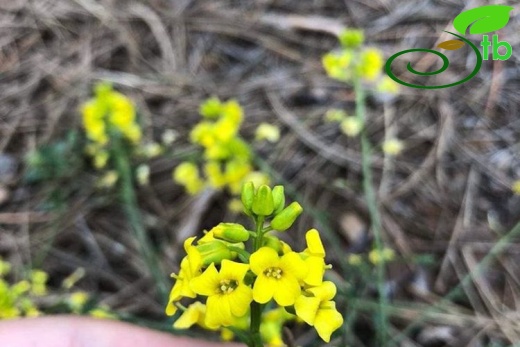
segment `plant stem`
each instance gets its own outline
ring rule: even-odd
[[[162,300],[166,300],[168,291],[168,286],[165,278],[162,272],[157,258],[143,225],[137,203],[136,196],[132,179],[132,172],[128,154],[120,139],[117,135],[113,137],[113,157],[120,179],[120,188],[119,192],[121,201],[131,229],[138,244],[139,250],[148,268],[154,279],[158,289],[158,293]]]
[[[250,307],[251,322],[250,323],[251,345],[248,347],[263,347],[260,334],[260,329],[262,310],[262,306],[258,303],[252,300]],[[258,250],[262,246],[263,236],[263,232],[264,216],[259,216],[255,219],[256,227],[256,236],[254,240],[254,248],[252,253]]]
[[[363,125],[363,130],[360,135],[362,160],[363,188],[367,205],[369,212],[374,237],[375,249],[381,254],[383,249],[382,232],[382,226],[374,189],[371,166],[371,155],[372,149],[366,132],[365,111],[365,96],[362,84],[360,78],[354,78],[354,87],[356,102],[356,116]],[[376,264],[377,285],[379,300],[378,325],[376,329],[377,333],[378,346],[384,346],[388,329],[386,312],[385,308],[387,304],[384,285],[385,279],[385,267],[384,258]]]

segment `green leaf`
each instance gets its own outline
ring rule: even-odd
[[[506,26],[510,18],[510,12],[514,7],[502,5],[487,5],[468,10],[461,13],[455,18],[453,24],[456,30],[464,35],[469,26],[469,34],[484,34],[498,30]]]

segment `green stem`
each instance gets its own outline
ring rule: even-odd
[[[166,300],[168,292],[168,285],[165,277],[162,272],[157,258],[150,241],[143,226],[138,206],[132,178],[132,171],[129,159],[128,154],[120,140],[116,134],[113,138],[113,157],[120,179],[120,198],[126,215],[132,231],[136,240],[137,240],[140,253],[153,277],[158,288],[158,292],[162,300]]]
[[[263,345],[260,334],[260,329],[262,310],[262,306],[258,303],[252,300],[250,307],[251,322],[250,325],[251,343],[249,347],[263,347]],[[256,225],[255,229],[257,234],[254,240],[254,247],[253,252],[257,251],[262,245],[264,230],[263,232],[264,216],[258,216],[255,221]]]
[[[381,253],[383,249],[382,232],[382,226],[379,211],[377,206],[376,195],[373,186],[373,182],[371,166],[371,155],[372,149],[366,132],[365,111],[365,96],[362,84],[360,78],[354,78],[354,88],[356,100],[356,116],[363,125],[363,130],[360,135],[361,143],[363,183],[363,188],[367,205],[369,212],[372,228],[374,235],[374,241],[377,252]],[[379,299],[378,326],[376,329],[377,333],[378,345],[383,346],[385,342],[386,336],[388,330],[387,323],[387,317],[385,308],[387,303],[384,287],[385,277],[385,269],[384,258],[376,264],[377,286]]]

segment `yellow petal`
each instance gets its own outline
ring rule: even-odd
[[[312,286],[318,286],[322,284],[325,271],[325,262],[323,258],[315,256],[309,256],[305,261],[308,269],[308,273],[304,280],[305,283]]]
[[[241,284],[229,295],[229,300],[233,303],[231,306],[231,311],[234,316],[239,317],[243,316],[247,313],[250,304],[252,300],[252,289],[248,286]]]
[[[201,315],[205,314],[206,309],[205,305],[199,302],[194,302],[196,303],[191,304],[176,321],[173,326],[176,329],[188,329],[199,321]]]
[[[320,305],[320,300],[315,297],[307,297],[303,295],[300,295],[295,302],[294,306],[296,314],[300,318],[308,324],[312,326],[314,325],[315,318]]]
[[[253,298],[256,302],[261,303],[267,303],[272,298],[274,293],[277,286],[277,282],[274,278],[263,276],[265,275],[259,275],[256,280],[254,284],[253,291]]]
[[[249,265],[235,262],[227,259],[223,259],[221,265],[220,274],[221,278],[229,279],[233,279],[241,283],[243,280],[246,274],[249,269]]]
[[[282,277],[278,282],[277,287],[274,293],[274,298],[277,303],[281,306],[288,306],[293,305],[295,301],[301,293],[301,289],[297,279],[291,274],[284,273]]]
[[[286,274],[290,274],[298,280],[302,280],[307,276],[308,270],[306,266],[305,261],[301,259],[300,255],[294,252],[290,252],[283,255],[281,258],[279,267],[283,270],[284,275]]]
[[[229,326],[234,322],[234,318],[231,312],[231,304],[228,295],[214,295],[207,298],[206,318],[205,323],[208,327],[213,328],[221,326]]]
[[[319,335],[324,341],[328,343],[330,339],[331,334],[337,329],[342,326],[343,322],[343,318],[341,314],[336,310],[334,302],[330,301],[324,305],[323,303],[318,311],[315,319],[314,326]]]
[[[311,293],[316,297],[320,299],[320,301],[325,302],[333,299],[336,294],[337,289],[334,283],[330,281],[325,281],[319,286],[307,289],[307,291]]]
[[[175,306],[175,302],[171,301],[172,302],[169,302],[165,310],[166,315],[171,316],[172,316],[176,313],[178,308]]]
[[[271,248],[267,247],[262,247],[257,251],[252,254],[250,258],[250,262],[251,270],[257,275],[262,274],[264,270],[270,267],[277,267],[279,262],[279,258],[277,252]]]
[[[193,278],[190,282],[190,287],[196,294],[208,296],[217,294],[217,289],[219,285],[219,275],[213,262],[200,276]]]
[[[306,240],[309,252],[313,255],[324,257],[325,257],[325,250],[322,243],[318,230],[314,229],[312,229],[306,232]]]

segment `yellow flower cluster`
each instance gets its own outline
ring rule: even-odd
[[[34,299],[41,296],[45,295],[47,291],[46,284],[48,276],[45,272],[38,270],[34,270],[29,273],[29,277],[11,285],[8,283],[6,278],[9,274],[12,266],[7,262],[0,259],[0,319],[7,319],[19,317],[33,317],[38,316],[42,313],[38,309]]]
[[[392,80],[386,77],[381,77],[381,73],[383,65],[383,55],[381,51],[375,48],[363,46],[364,36],[361,30],[346,29],[338,37],[341,44],[341,49],[336,51],[330,52],[323,56],[322,63],[326,72],[331,78],[345,82],[349,82],[354,78],[362,78],[364,81],[371,82],[377,81],[376,90],[382,93],[391,94],[397,93],[398,89],[398,85]]]
[[[190,134],[191,142],[202,147],[204,151],[203,155],[204,159],[203,168],[204,175],[200,174],[198,166],[191,162],[182,162],[173,172],[174,181],[184,186],[189,194],[196,194],[208,186],[217,189],[228,188],[233,195],[238,195],[242,186],[245,181],[256,179],[261,183],[267,183],[268,179],[265,175],[254,171],[251,159],[251,151],[248,144],[239,137],[239,130],[243,120],[243,111],[239,104],[234,100],[223,102],[213,97],[204,102],[199,109],[203,120],[194,127]],[[274,134],[269,134],[272,139]]]
[[[166,311],[167,315],[173,315],[180,309],[183,313],[174,324],[175,328],[184,329],[196,324],[206,329],[213,330],[223,329],[224,335],[229,337],[229,328],[246,330],[249,325],[254,334],[254,321],[259,320],[257,308],[278,306],[263,315],[258,331],[264,342],[272,346],[283,346],[281,335],[283,324],[295,316],[314,327],[324,341],[329,342],[332,333],[343,324],[343,318],[335,307],[334,297],[337,291],[333,282],[323,280],[326,269],[331,267],[325,263],[325,251],[318,230],[312,229],[306,233],[307,248],[300,252],[293,251],[290,246],[275,236],[272,231],[284,231],[290,228],[302,212],[302,208],[296,201],[286,206],[283,186],[269,187],[262,184],[257,190],[251,181],[243,186],[241,197],[244,212],[254,220],[256,225],[255,231],[247,230],[243,225],[234,223],[220,223],[195,242],[196,237],[188,238],[183,245],[187,255],[182,259],[178,274],[172,274],[176,281],[171,291]],[[185,298],[198,299],[186,308],[179,302]]]
[[[127,140],[130,144],[135,145],[135,153],[143,157],[148,158],[154,157],[163,153],[163,147],[157,143],[149,143],[142,146],[136,146],[141,141],[142,135],[141,129],[136,119],[136,110],[131,100],[122,94],[113,90],[110,84],[102,83],[95,86],[95,97],[83,104],[81,109],[82,113],[83,125],[89,142],[85,149],[86,153],[92,157],[94,166],[98,169],[105,168],[110,158],[110,140],[117,136]],[[118,178],[116,171],[109,171],[98,183],[98,187],[112,187],[116,182]]]
[[[111,313],[109,308],[105,305],[100,305],[93,307],[89,307],[88,303],[91,298],[90,298],[89,294],[83,291],[77,291],[68,296],[66,301],[72,313],[77,314],[86,314],[90,316],[95,318],[106,319],[116,319],[117,317],[115,314]]]

